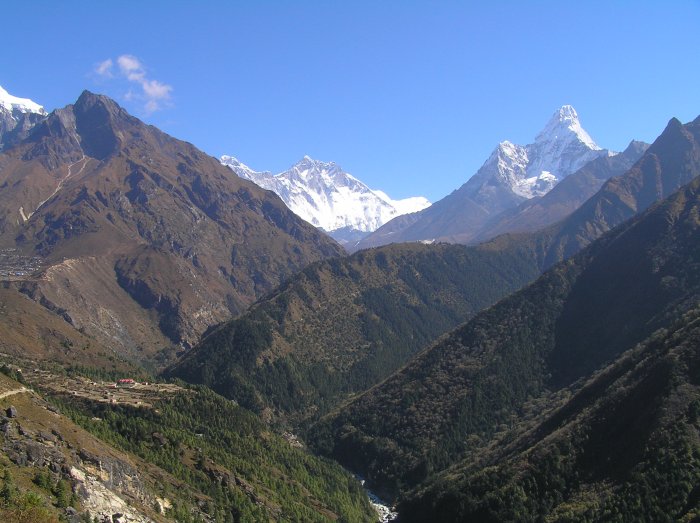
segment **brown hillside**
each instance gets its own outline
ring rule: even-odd
[[[19,247],[24,253],[42,256],[47,267],[38,279],[18,285],[39,302],[47,300],[66,311],[73,325],[132,356],[142,350],[150,354],[168,344],[190,344],[209,326],[244,310],[250,303],[311,262],[342,253],[338,245],[288,210],[279,198],[238,177],[212,157],[133,118],[109,98],[84,92],[75,104],[56,111],[35,128],[25,141],[0,156],[0,247]]]

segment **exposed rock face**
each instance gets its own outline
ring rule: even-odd
[[[0,108],[0,150],[10,147],[26,138],[34,126],[45,118],[45,115],[33,113],[22,114],[15,117],[9,113]]]
[[[92,515],[96,515],[108,521],[117,522],[151,523],[153,520],[135,510],[123,499],[105,486],[100,477],[92,474],[87,474],[79,468],[71,467],[70,476],[75,482],[75,489],[81,496],[83,507]],[[114,476],[110,472],[110,482]]]
[[[20,467],[29,467],[38,472],[50,474],[52,484],[59,480],[68,481],[74,494],[79,498],[83,513],[72,509],[65,514],[69,520],[83,521],[83,516],[89,516],[91,520],[96,517],[100,521],[115,521],[114,515],[121,514],[118,520],[124,522],[149,523],[155,520],[142,508],[156,506],[158,500],[148,489],[135,465],[115,451],[107,450],[105,446],[73,426],[65,419],[49,410],[48,405],[25,389],[21,410],[11,406],[8,411],[12,410],[12,416],[0,418],[0,431],[3,436],[0,450],[14,464]],[[80,444],[89,445],[91,449],[79,447]]]

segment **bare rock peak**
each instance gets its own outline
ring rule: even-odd
[[[682,123],[678,118],[674,117],[672,117],[669,121],[667,125],[667,128],[673,129],[674,128],[679,129],[683,128],[683,124]],[[698,119],[700,120],[700,116]]]
[[[636,140],[632,140],[622,154],[627,155],[640,155],[648,148],[650,144],[642,141]]]
[[[132,117],[120,106],[112,99],[107,96],[93,93],[89,91],[85,90],[80,96],[74,105],[74,110],[76,114],[81,113],[87,113],[91,111],[97,111],[106,117],[133,120],[137,120]]]

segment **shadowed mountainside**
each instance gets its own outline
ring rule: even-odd
[[[529,413],[556,406],[557,395],[567,395],[596,371],[662,329],[670,328],[679,317],[697,306],[700,289],[700,191],[700,178],[696,180],[642,215],[608,233],[568,261],[556,265],[533,284],[488,309],[423,352],[393,376],[328,417],[311,431],[317,448],[329,453],[391,494],[415,486],[462,458],[475,459],[490,446],[497,434],[526,420]]]

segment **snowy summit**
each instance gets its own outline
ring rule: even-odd
[[[43,115],[48,114],[42,106],[27,98],[22,98],[16,97],[10,94],[0,85],[0,106],[10,113],[35,113]]]
[[[421,210],[429,206],[430,202],[425,197],[413,197],[395,201],[381,191],[373,190],[332,162],[322,162],[306,156],[286,171],[275,175],[269,172],[256,172],[232,156],[221,156],[221,163],[230,167],[236,174],[278,194],[291,210],[310,223],[324,230],[341,243],[356,240],[375,230],[388,221],[397,216]]]
[[[475,176],[475,181],[497,177],[517,195],[526,199],[544,195],[564,178],[595,158],[612,153],[599,147],[581,125],[575,109],[570,105],[564,105],[555,113],[535,139],[534,143],[523,146],[506,141],[500,143]]]
[[[42,106],[29,99],[16,97],[8,93],[5,89],[0,86],[0,151],[12,145],[17,143],[26,137],[33,126],[46,117],[47,113]]]

